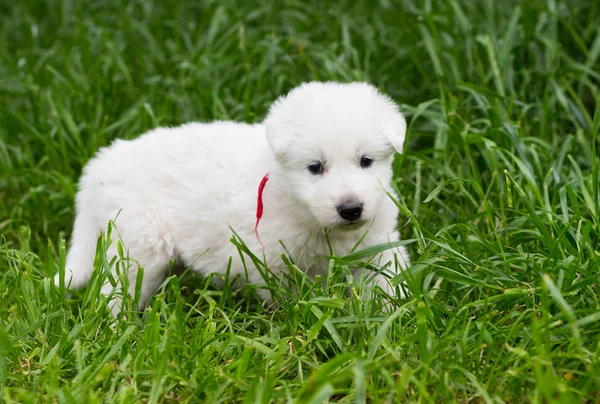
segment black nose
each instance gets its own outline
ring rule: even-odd
[[[361,216],[363,209],[361,203],[345,203],[337,207],[337,210],[340,216],[344,219],[350,221],[358,220]]]

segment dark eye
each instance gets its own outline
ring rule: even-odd
[[[319,162],[315,162],[308,165],[308,168],[311,173],[317,175],[317,174],[321,174],[323,171],[323,165]]]
[[[360,166],[363,168],[367,168],[371,166],[373,162],[373,160],[372,158],[367,156],[362,156],[360,162]]]

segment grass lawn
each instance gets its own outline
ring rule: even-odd
[[[0,402],[361,402],[562,402],[600,402],[600,203],[597,143],[600,113],[600,3],[595,1],[537,0],[526,1],[296,0],[276,2],[204,0],[26,0],[0,2]],[[114,321],[96,285],[71,295],[53,285],[51,277],[63,266],[74,215],[74,196],[80,170],[99,148],[118,138],[132,138],[155,126],[219,119],[260,122],[273,99],[307,80],[367,80],[395,98],[410,122],[405,151],[394,163],[401,213],[398,224],[414,262],[404,277],[411,296],[393,302],[395,308],[385,316],[378,308],[386,297],[362,302],[357,293],[346,296],[347,272],[361,257],[330,257],[330,274],[313,285],[293,265],[289,267],[301,290],[295,295],[282,288],[274,295],[278,306],[263,307],[250,297],[255,291],[214,290],[206,279],[169,278],[145,312],[126,311]]]

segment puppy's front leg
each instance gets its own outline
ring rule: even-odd
[[[399,297],[406,297],[400,286],[393,287],[391,284],[392,279],[408,266],[408,255],[404,247],[398,247],[400,248],[387,250],[383,252],[372,261],[373,265],[379,268],[389,265],[386,269],[374,276],[372,273],[363,273],[364,269],[356,269],[354,272],[355,279],[365,279],[370,281],[364,290],[362,296],[366,298],[373,295],[372,288],[378,286],[388,295],[393,299]]]
[[[391,282],[392,279],[408,266],[408,255],[406,249],[403,247],[398,247],[400,248],[387,250],[382,253],[379,262],[379,267],[386,266],[389,262],[390,264],[383,273],[378,274],[375,279],[376,284],[382,288],[390,297],[406,297],[400,286],[392,287]]]

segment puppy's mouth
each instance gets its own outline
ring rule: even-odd
[[[359,229],[360,228],[365,224],[365,220],[356,220],[354,221],[345,221],[340,223],[335,226],[335,228],[346,231],[350,231]]]

